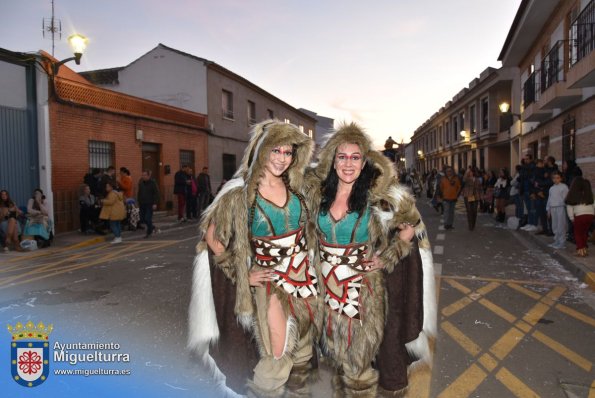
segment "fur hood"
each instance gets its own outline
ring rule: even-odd
[[[243,159],[239,168],[234,177],[242,178],[246,184],[246,191],[248,203],[252,203],[255,197],[258,181],[264,171],[264,167],[271,151],[275,147],[285,145],[295,146],[295,152],[290,166],[287,171],[291,188],[298,192],[302,189],[304,171],[310,160],[313,149],[313,141],[296,126],[292,124],[270,119],[257,124],[252,128],[250,140]]]
[[[360,126],[353,122],[351,123],[342,125],[330,136],[318,155],[319,161],[314,169],[314,173],[320,181],[324,181],[327,177],[333,166],[336,151],[339,146],[345,143],[350,143],[357,144],[360,148],[365,161],[370,163],[374,167],[378,174],[371,189],[372,201],[380,194],[387,191],[390,185],[396,184],[396,177],[394,168],[390,161],[378,151],[372,149],[371,139]]]

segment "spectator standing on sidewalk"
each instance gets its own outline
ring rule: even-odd
[[[110,184],[113,189],[117,189],[117,181],[115,175],[116,171],[114,166],[109,166],[104,173],[101,178],[99,185],[99,191],[98,196],[102,198],[106,197],[108,193],[106,189],[106,184]]]
[[[538,228],[536,234],[548,235],[548,224],[546,206],[549,194],[549,189],[553,184],[551,177],[548,176],[544,161],[539,158],[536,162],[534,186],[533,190],[537,225],[541,224]]]
[[[525,217],[521,220],[521,229],[526,230],[524,229],[529,228],[533,231],[536,231],[537,220],[535,218],[535,213],[534,202],[531,198],[534,180],[534,173],[535,165],[531,154],[526,154],[522,162],[522,168],[520,172],[520,195],[522,195],[523,200],[527,212]]]
[[[157,205],[159,200],[159,192],[157,184],[154,179],[151,178],[151,170],[144,170],[138,185],[138,202],[140,210],[140,217],[146,225],[146,233],[145,238],[149,238],[155,229],[152,220],[153,216],[153,212],[157,209]]]
[[[86,174],[83,179],[84,184],[88,185],[90,189],[90,193],[96,197],[100,194],[101,190],[101,182],[103,174],[102,170],[98,168],[93,168],[90,173]]]
[[[125,167],[121,167],[119,173],[120,174],[117,183],[119,188],[123,194],[125,200],[133,197],[133,183],[131,175],[129,170]]]
[[[203,167],[202,172],[198,176],[197,185],[198,183],[198,212],[201,214],[208,207],[212,193],[212,189],[210,179],[208,172],[208,167]]]
[[[175,173],[174,178],[174,193],[177,197],[178,201],[178,222],[185,222],[186,218],[184,215],[186,203],[186,195],[187,189],[190,184],[187,171],[189,167],[186,165],[182,165],[181,169]]]
[[[475,168],[469,167],[464,176],[463,182],[464,182],[461,195],[462,195],[464,200],[467,214],[468,227],[470,231],[473,231],[476,223],[478,205],[482,192],[482,186],[479,177],[479,171]]]
[[[571,185],[566,199],[567,211],[568,216],[573,224],[575,241],[577,250],[576,255],[580,257],[585,257],[588,255],[587,246],[588,231],[593,221],[595,213],[595,209],[592,188],[590,182],[582,177],[582,172],[579,172],[579,175],[575,176]]]
[[[461,189],[461,181],[454,173],[452,166],[446,166],[445,175],[441,180],[440,185],[440,190],[444,207],[444,227],[448,230],[453,228],[455,205]]]
[[[504,168],[500,168],[498,178],[494,186],[494,193],[496,213],[496,221],[499,223],[503,223],[506,218],[505,210],[510,194],[510,180],[508,175],[508,171]]]
[[[562,163],[562,174],[565,182],[569,187],[572,186],[573,181],[575,177],[579,175],[582,176],[582,170],[577,165],[575,161],[571,160],[564,160]],[[568,217],[568,236],[567,241],[575,243],[574,234],[574,228],[571,220]]]
[[[188,220],[198,219],[197,204],[198,187],[196,179],[193,173],[193,168],[188,167],[187,171],[190,184],[187,188],[186,193],[186,216]]]
[[[515,207],[515,216],[519,222],[523,219],[524,213],[524,205],[520,191],[520,176],[521,166],[517,165],[515,168],[515,173],[511,181],[510,186],[511,186],[510,191],[510,200],[514,203]]]
[[[121,232],[121,222],[126,216],[126,211],[123,199],[123,195],[121,192],[117,192],[111,182],[107,182],[105,186],[106,196],[102,201],[102,207],[100,215],[100,219],[109,221],[110,228],[114,236],[114,238],[111,243],[114,244],[122,243]]]
[[[566,248],[565,247],[567,228],[565,200],[569,191],[567,185],[563,183],[561,173],[553,170],[551,178],[554,184],[549,188],[548,199],[546,209],[548,217],[551,218],[553,233],[554,231],[554,242],[548,246],[558,249]]]

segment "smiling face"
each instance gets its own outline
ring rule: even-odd
[[[360,175],[365,163],[360,147],[356,144],[350,143],[346,143],[339,146],[338,147],[335,155],[334,166],[340,181],[346,184],[351,184],[356,181]]]
[[[279,177],[288,169],[291,164],[293,157],[293,150],[292,146],[288,145],[274,147],[271,151],[267,162],[265,166],[265,173],[268,173],[275,177]]]

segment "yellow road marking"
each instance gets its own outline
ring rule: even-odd
[[[516,283],[510,283],[506,284],[511,288],[536,300],[539,300],[541,297],[541,295],[529,289],[525,288],[521,286]]]
[[[533,327],[522,320],[518,320],[520,321],[516,322],[515,326],[526,333],[529,333],[532,328]]]
[[[523,318],[523,320],[533,326],[540,320],[551,307],[547,305],[540,302],[535,305]]]
[[[539,331],[536,331],[532,334],[535,338],[550,348],[566,358],[572,362],[586,371],[590,372],[592,367],[592,363],[588,360],[573,351],[562,344],[552,339]]]
[[[523,398],[539,398],[539,395],[537,394],[505,368],[501,368],[496,374],[496,379],[506,386],[516,397]]]
[[[545,286],[554,286],[558,284],[556,282],[552,282],[533,280],[519,280],[507,279],[493,278],[470,276],[451,276],[443,275],[439,278],[445,279],[464,280],[479,281],[483,281],[504,283],[525,284]]]
[[[447,317],[452,315],[471,303],[474,301],[467,297],[464,297],[446,307],[442,310],[442,314]]]
[[[500,283],[493,281],[488,284],[476,290],[476,292],[482,295],[483,296],[487,295],[487,294],[495,289],[501,285]]]
[[[489,353],[485,353],[479,358],[479,362],[490,372],[494,370],[497,366],[498,365],[498,361],[492,357]]]
[[[480,367],[473,363],[469,368],[464,371],[460,376],[443,391],[438,396],[438,398],[459,398],[468,396],[483,382],[487,375]]]
[[[497,342],[493,344],[490,350],[498,359],[503,360],[516,346],[523,338],[525,334],[516,328],[512,326]]]
[[[159,240],[157,244],[143,247],[139,250],[130,250],[142,246],[137,244],[120,246],[120,250],[112,250],[101,257],[94,260],[73,265],[56,268],[48,268],[47,266],[43,266],[36,270],[36,272],[29,272],[24,275],[18,275],[19,278],[30,275],[33,277],[24,280],[13,282],[9,285],[3,280],[0,281],[0,290],[10,286],[14,286],[42,279],[79,269],[102,263],[118,258],[123,258],[132,255],[152,250],[156,250],[182,241],[169,241],[163,244]],[[65,261],[69,261],[74,257],[81,257],[77,254],[76,256],[72,256]],[[44,275],[35,276],[36,274],[40,274],[45,273]]]
[[[453,287],[458,290],[465,294],[469,294],[471,291],[472,290],[468,288],[456,281],[452,279],[445,279],[445,283],[446,282]]]
[[[590,391],[588,398],[595,398],[595,381],[594,381],[591,386]]]
[[[443,321],[440,327],[454,340],[464,349],[473,356],[477,356],[481,352],[481,348],[460,331],[458,328],[448,321]]]
[[[559,304],[555,306],[555,308],[564,313],[576,319],[595,327],[595,319],[581,313],[566,306],[562,304]]]
[[[493,312],[507,321],[511,323],[513,323],[516,321],[516,317],[499,306],[495,304],[489,300],[484,298],[483,298],[478,302],[481,304],[492,311]]]

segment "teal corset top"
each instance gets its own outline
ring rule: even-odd
[[[288,191],[288,195],[286,205],[280,207],[264,198],[258,192],[256,195],[256,202],[254,210],[254,214],[251,225],[251,231],[252,235],[258,237],[275,236],[282,235],[288,232],[293,231],[299,228],[302,209],[301,203],[296,195]]]
[[[326,214],[319,214],[318,221],[318,226],[324,238],[327,243],[345,245],[355,243],[366,243],[368,240],[368,223],[370,216],[370,210],[367,206],[361,218],[357,212],[347,213],[341,220],[334,220],[329,210]]]

